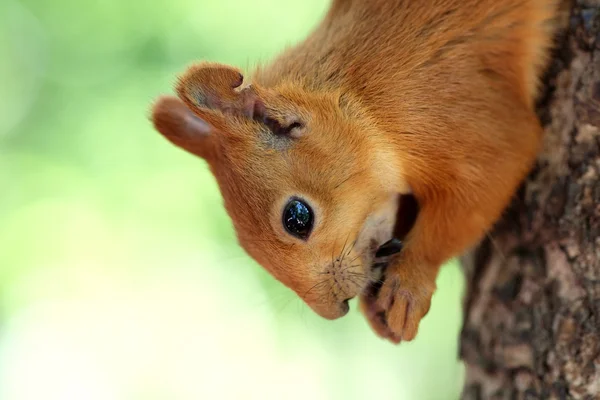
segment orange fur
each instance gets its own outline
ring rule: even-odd
[[[269,65],[257,69],[245,87],[238,69],[213,63],[196,64],[181,77],[177,89],[180,98],[162,97],[154,107],[153,118],[157,129],[175,144],[206,159],[218,182],[228,212],[244,249],[323,317],[336,318],[347,313],[346,299],[361,295],[361,307],[376,333],[395,342],[414,339],[421,319],[428,311],[440,265],[475,244],[499,217],[535,159],[542,131],[533,107],[540,77],[548,57],[559,0],[335,0],[322,22],[303,42],[286,50]],[[390,238],[397,213],[397,194],[413,193],[420,207],[416,222],[406,238],[404,249],[386,270],[384,284],[375,300],[363,293],[377,277],[371,270],[374,249]],[[315,212],[315,225],[308,241],[298,239],[285,232],[280,218],[285,203],[293,195],[307,200]]]

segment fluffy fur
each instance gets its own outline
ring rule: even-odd
[[[303,41],[253,73],[248,86],[237,68],[211,63],[196,64],[181,76],[177,88],[178,97],[161,97],[153,107],[155,128],[173,143],[207,160],[216,178],[242,247],[255,259],[324,318],[338,318],[347,312],[347,299],[360,296],[362,309],[376,333],[394,342],[414,339],[423,316],[428,312],[439,267],[477,242],[499,217],[533,163],[543,133],[534,111],[534,100],[552,41],[558,0],[335,0],[321,24]],[[392,236],[398,210],[398,194],[412,193],[420,206],[416,222],[406,237],[403,251],[388,266],[382,287],[376,297],[366,294],[367,287],[380,278],[372,269],[374,250]],[[281,222],[282,209],[290,196],[304,197],[315,211],[315,227],[307,242],[286,233]]]

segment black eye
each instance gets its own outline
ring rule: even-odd
[[[283,224],[288,233],[301,239],[306,240],[310,234],[313,224],[314,218],[312,210],[308,204],[298,199],[291,199],[285,207],[283,214]]]

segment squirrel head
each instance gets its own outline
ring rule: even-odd
[[[385,139],[376,126],[363,115],[359,106],[347,93],[308,91],[299,83],[289,82],[267,88],[256,85],[243,85],[243,77],[238,69],[218,64],[202,63],[190,67],[180,78],[176,88],[178,97],[161,97],[153,106],[152,117],[155,128],[174,144],[206,160],[217,181],[228,213],[232,220],[240,245],[278,280],[293,290],[319,315],[331,319],[344,315],[348,309],[347,300],[360,294],[376,276],[371,267],[376,249],[392,237],[397,209],[398,193],[407,190],[398,173],[397,157],[387,152]]]

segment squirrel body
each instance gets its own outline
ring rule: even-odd
[[[247,83],[236,67],[204,62],[191,66],[178,80],[177,97],[163,96],[154,105],[152,116],[156,129],[176,145],[206,160],[216,179],[241,246],[274,276],[297,293],[315,312],[328,319],[341,318],[348,310],[347,299],[359,296],[361,308],[375,332],[394,343],[415,338],[420,321],[428,312],[440,265],[476,244],[499,218],[533,164],[541,142],[542,129],[534,110],[540,79],[550,55],[559,5],[556,0],[334,0],[322,21],[304,41],[285,50],[269,64],[256,69]],[[413,195],[420,207],[414,224],[404,239],[402,251],[392,258],[382,277],[373,266],[376,250],[393,236],[401,206],[399,195]]]

